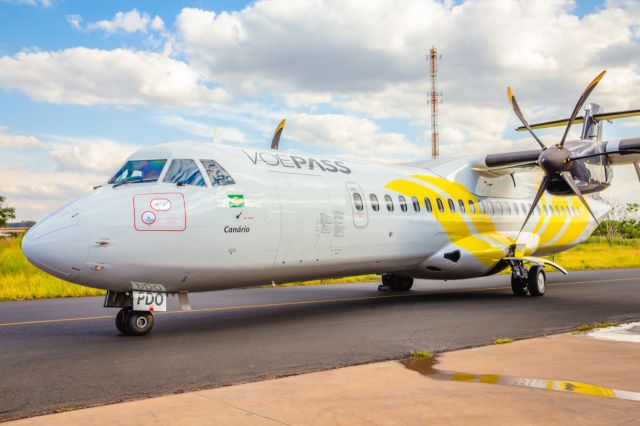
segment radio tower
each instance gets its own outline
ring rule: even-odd
[[[428,102],[430,104],[431,116],[431,138],[432,158],[436,160],[439,156],[439,141],[438,118],[438,105],[441,101],[442,93],[437,91],[436,83],[438,60],[442,56],[439,56],[436,48],[432,47],[428,58],[430,66],[430,88]]]

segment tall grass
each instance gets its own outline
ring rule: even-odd
[[[548,257],[553,261],[570,270],[606,269],[640,267],[640,239],[628,239],[610,246],[606,241],[599,241],[595,238],[590,238],[589,240],[567,251]]]
[[[32,266],[23,255],[21,248],[21,238],[7,239],[0,239],[0,301],[66,297],[91,296],[103,295],[105,291],[69,283],[49,275]],[[630,267],[640,267],[640,240],[625,240],[621,243],[610,247],[606,241],[602,241],[592,238],[586,242],[568,251],[548,257],[570,270],[625,268]],[[380,275],[368,275],[364,276],[309,281],[300,283],[281,284],[287,286],[372,281],[380,281]]]
[[[51,276],[31,265],[24,256],[21,249],[21,238],[5,239],[0,239],[0,301],[13,300],[20,300],[63,297],[94,296],[105,294],[103,290],[94,289],[70,283]]]

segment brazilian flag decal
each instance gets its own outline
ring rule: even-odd
[[[244,195],[238,194],[232,194],[227,196],[228,198],[229,207],[236,208],[240,208],[244,207]]]

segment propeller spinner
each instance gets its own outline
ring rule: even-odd
[[[573,158],[571,151],[564,147],[565,142],[570,129],[578,114],[589,96],[607,71],[602,71],[587,87],[578,100],[559,143],[548,148],[535,133],[525,118],[517,103],[511,87],[508,87],[508,94],[510,103],[516,115],[540,146],[542,150],[536,162],[539,167],[543,170],[544,176],[541,182],[531,207],[519,232],[518,237],[528,222],[543,194],[554,180],[562,179],[576,196],[577,196],[598,224],[600,223],[583,196],[570,171],[575,160],[581,159],[587,156]],[[605,153],[595,155],[607,155]]]

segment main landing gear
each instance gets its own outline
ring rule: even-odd
[[[413,284],[413,278],[406,276],[391,274],[382,274],[382,285],[378,286],[378,291],[383,292],[404,292],[410,290]]]
[[[142,311],[135,311],[130,308],[123,308],[116,314],[115,321],[116,327],[122,334],[134,336],[142,336],[147,334],[152,330],[154,323],[154,318],[152,312]]]
[[[546,275],[541,265],[534,265],[527,271],[522,261],[518,260],[510,261],[512,270],[511,279],[511,287],[514,295],[519,296],[524,296],[528,294],[533,297],[539,297],[544,295],[546,288]]]

